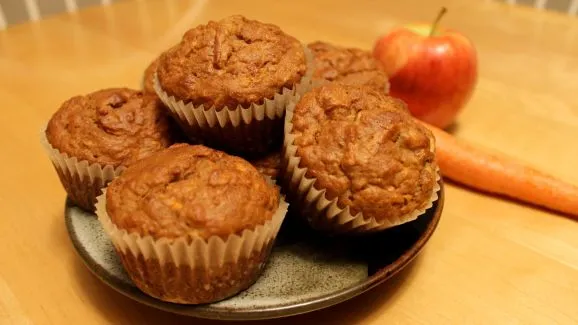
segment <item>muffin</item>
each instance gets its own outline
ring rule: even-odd
[[[83,209],[93,211],[95,202],[103,187],[126,167],[138,160],[173,144],[174,134],[170,127],[169,117],[157,96],[144,94],[142,92],[125,88],[109,88],[81,96],[76,96],[66,101],[50,119],[42,138],[43,143],[66,191],[70,200]]]
[[[258,159],[250,160],[251,164],[263,175],[275,180],[278,176],[280,172],[281,166],[281,151],[276,151],[265,156]]]
[[[254,167],[244,160],[201,145],[176,144],[128,167],[124,173],[111,182],[97,204],[97,216],[111,239],[126,271],[137,287],[150,296],[169,302],[188,304],[197,304],[213,302],[227,298],[247,288],[257,279],[265,265],[275,238],[285,215],[287,205],[281,198],[278,190],[264,179]]]
[[[375,87],[328,84],[319,87],[304,95],[298,103],[287,111],[283,165],[284,172],[283,181],[290,202],[295,203],[303,216],[307,218],[313,228],[335,232],[371,232],[395,226],[415,219],[429,208],[437,198],[439,176],[435,156],[434,138],[430,131],[412,118],[403,102],[388,96]]]
[[[154,87],[154,79],[155,75],[159,62],[160,57],[158,57],[152,61],[147,67],[144,72],[142,84],[142,90],[144,93],[151,94],[156,94]]]
[[[311,60],[307,49],[295,38],[286,34],[278,27],[236,15],[221,20],[196,27],[186,32],[178,44],[161,55],[155,81],[155,89],[160,97],[186,128],[187,134],[193,139],[201,139],[206,144],[234,154],[261,154],[281,145],[285,110],[288,103],[307,90],[310,86]]]
[[[317,85],[329,82],[336,82],[351,85],[363,85],[375,87],[382,89],[387,93],[389,92],[389,79],[382,64],[372,56],[371,52],[353,48],[340,47],[324,42],[318,41],[308,44],[308,47],[311,51],[314,57],[314,71],[312,76],[313,82]]]

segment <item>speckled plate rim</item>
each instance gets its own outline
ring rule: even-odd
[[[444,205],[445,195],[443,181],[440,180],[439,198],[429,210],[432,216],[425,230],[409,249],[404,252],[398,259],[376,272],[365,280],[353,286],[307,301],[289,305],[264,308],[248,308],[244,310],[230,310],[223,308],[216,309],[208,305],[192,306],[162,302],[143,293],[137,288],[121,281],[110,275],[106,269],[92,260],[86,250],[74,235],[72,219],[66,216],[65,220],[67,231],[75,249],[88,269],[98,278],[116,291],[126,296],[151,307],[174,313],[201,318],[221,320],[259,320],[281,318],[311,312],[332,306],[353,298],[385,282],[410,264],[421,252],[435,231],[440,220]],[[65,203],[65,216],[67,208]]]

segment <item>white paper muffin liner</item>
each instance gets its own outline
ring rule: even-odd
[[[154,88],[160,98],[170,110],[185,132],[194,141],[208,142],[209,145],[235,152],[265,152],[277,140],[281,141],[283,124],[283,119],[287,105],[301,96],[311,88],[311,78],[314,66],[312,54],[308,48],[304,47],[307,65],[307,70],[299,83],[290,88],[284,88],[271,99],[265,98],[262,104],[255,103],[246,108],[240,105],[235,108],[223,107],[217,108],[213,106],[208,108],[203,105],[196,106],[190,103],[186,103],[170,95],[162,89],[156,73],[154,79]]]
[[[293,129],[293,111],[295,104],[288,106],[285,124],[285,137],[284,141],[282,171],[283,183],[291,202],[297,206],[301,214],[313,228],[336,233],[364,233],[378,231],[393,227],[415,220],[429,209],[438,198],[440,174],[436,166],[436,181],[431,196],[425,205],[410,213],[394,219],[377,220],[373,218],[365,218],[361,212],[355,215],[351,215],[349,206],[342,209],[338,205],[338,197],[331,200],[327,198],[325,189],[315,189],[316,178],[311,178],[306,176],[308,169],[299,165],[301,159],[297,154],[297,148],[294,144],[295,136],[291,133]],[[433,139],[430,144],[431,150],[435,152],[435,144]]]
[[[142,236],[137,233],[129,233],[113,224],[106,210],[106,188],[103,194],[97,198],[96,214],[106,233],[110,238],[133,282],[144,292],[152,296],[165,301],[189,304],[205,303],[221,300],[244,290],[256,280],[265,264],[274,241],[278,233],[289,206],[281,196],[279,206],[270,220],[252,230],[246,229],[240,235],[232,234],[225,240],[218,236],[211,237],[207,240],[191,234],[185,238],[170,239],[166,238],[156,239],[150,236]]]
[[[80,160],[65,153],[62,153],[51,145],[47,139],[45,129],[41,133],[41,143],[53,164],[59,176],[60,180],[68,195],[71,201],[82,208],[89,211],[94,211],[94,206],[96,199],[102,192],[102,190],[109,182],[122,173],[125,168],[121,166],[116,168],[111,165],[103,165],[95,163],[90,164],[87,160]]]

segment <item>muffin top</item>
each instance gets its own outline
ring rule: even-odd
[[[233,234],[241,234],[244,229],[252,230],[257,226],[271,220],[279,205],[279,193],[276,188],[268,184],[259,172],[245,160],[200,145],[176,144],[132,165],[109,185],[106,195],[107,200],[106,209],[113,223],[119,228],[145,236],[150,235],[154,238],[185,238],[190,241],[193,235],[207,239],[212,236],[219,236],[224,239]]]
[[[318,41],[308,44],[308,48],[312,51],[315,61],[315,69],[313,75],[313,79],[317,81],[324,81],[337,82],[350,85],[363,85],[372,86],[389,91],[389,84],[388,77],[381,63],[373,57],[371,53],[360,49],[339,47],[328,43]]]
[[[109,88],[81,96],[76,96],[66,101],[52,117],[48,123],[46,131],[47,140],[53,147],[61,152],[82,160],[103,165],[126,166],[172,144],[174,137],[169,127],[170,123],[160,100],[157,96],[145,94],[139,91],[123,88]]]
[[[387,95],[375,88],[366,86],[351,86],[336,84],[328,84],[305,94],[295,107],[292,132],[296,137],[294,143],[297,147],[297,156],[301,157],[300,166],[308,168],[307,177],[318,178],[314,186],[319,189],[325,189],[329,199],[338,198],[338,204],[340,208],[350,207],[352,215],[362,212],[365,218],[374,218],[378,221],[398,217],[422,208],[429,202],[436,180],[437,171],[433,146],[434,138],[430,131],[417,122],[409,115],[404,103]]]
[[[306,72],[306,59],[303,47],[297,39],[286,34],[277,26],[247,19],[243,16],[235,15],[216,22],[212,21],[205,25],[201,25],[186,32],[179,44],[162,54],[157,72],[160,84],[165,92],[184,102],[220,109],[226,106],[232,109],[239,105],[247,107],[254,103],[262,103],[264,98],[271,98],[285,87],[290,88],[299,82]]]
[[[157,57],[156,59],[151,62],[145,70],[144,72],[143,81],[143,92],[146,93],[151,94],[155,94],[156,96],[156,93],[154,89],[154,76],[156,72],[157,68],[159,64],[160,57]]]
[[[279,174],[281,166],[281,153],[280,151],[274,152],[262,158],[253,160],[252,159],[251,163],[260,173],[273,179],[275,179]]]

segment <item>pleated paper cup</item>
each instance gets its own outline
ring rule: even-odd
[[[307,71],[299,83],[290,88],[284,88],[271,99],[265,98],[262,104],[254,103],[247,107],[207,107],[184,102],[170,95],[163,90],[155,72],[154,84],[155,90],[160,98],[169,108],[172,114],[179,123],[184,132],[194,141],[199,141],[207,145],[235,154],[262,154],[281,144],[283,135],[283,128],[285,112],[287,105],[298,98],[311,88],[311,75],[313,71],[313,58],[309,49],[304,48],[307,64]]]
[[[97,197],[102,193],[102,189],[106,187],[109,182],[122,173],[124,167],[115,167],[111,165],[104,165],[93,163],[73,157],[61,152],[50,144],[46,136],[46,131],[41,132],[41,143],[48,155],[59,177],[61,183],[65,189],[70,200],[79,207],[88,211],[94,211]]]
[[[184,238],[154,238],[136,233],[131,233],[117,227],[111,220],[106,209],[106,189],[103,195],[99,196],[96,207],[96,214],[105,231],[110,238],[128,274],[136,286],[145,293],[163,301],[186,304],[198,304],[218,301],[234,295],[252,285],[260,275],[265,265],[289,205],[281,197],[279,206],[272,219],[252,229],[246,229],[239,235],[234,233],[224,240],[216,235],[207,240],[192,234]]]
[[[306,219],[312,228],[333,233],[366,233],[379,231],[413,221],[428,210],[438,198],[440,174],[436,166],[436,181],[430,197],[420,208],[399,217],[380,220],[373,218],[365,218],[361,212],[353,215],[348,206],[340,208],[338,204],[338,197],[331,200],[327,197],[325,188],[315,188],[316,178],[306,176],[308,169],[299,165],[301,159],[297,154],[297,148],[294,144],[295,136],[292,132],[293,128],[292,122],[294,105],[293,103],[287,110],[285,125],[285,135],[283,153],[282,174],[282,183],[288,199],[299,212],[302,217]],[[433,152],[436,146],[432,139],[430,147]]]

